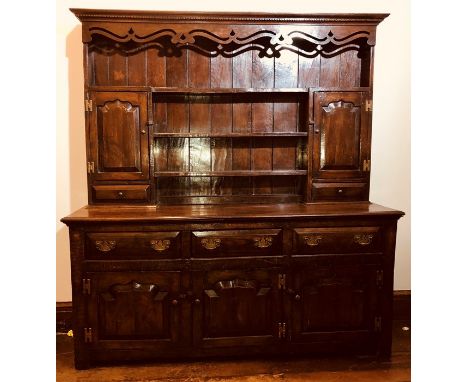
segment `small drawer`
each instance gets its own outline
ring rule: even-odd
[[[354,201],[367,200],[367,183],[314,183],[313,185],[312,196],[314,201]]]
[[[294,229],[294,237],[293,241],[294,255],[324,254],[359,253],[365,253],[382,252],[381,234],[379,227],[337,227],[335,228],[298,228]]]
[[[270,229],[266,230],[235,230],[213,231],[202,231],[192,232],[192,257],[232,257],[281,255],[282,251],[282,230],[278,229]]]
[[[162,259],[171,258],[181,258],[181,236],[179,232],[120,232],[118,233],[88,233],[86,237],[86,257],[90,259],[129,259],[127,260],[154,258]]]
[[[147,201],[149,197],[149,185],[96,185],[92,186],[93,196],[94,201],[109,201],[113,202],[120,201]]]

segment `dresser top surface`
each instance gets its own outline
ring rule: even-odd
[[[167,205],[145,206],[113,206],[105,205],[93,206],[87,205],[61,220],[67,224],[84,222],[143,222],[176,221],[182,222],[189,221],[220,220],[269,219],[311,218],[330,217],[392,216],[398,218],[404,215],[403,212],[372,203],[366,202],[357,202],[354,203],[293,204],[255,204],[233,205]]]

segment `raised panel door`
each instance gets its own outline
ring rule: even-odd
[[[314,178],[335,179],[364,178],[368,176],[368,168],[364,161],[369,159],[370,149],[370,141],[369,118],[365,103],[368,98],[368,92],[318,92],[314,94],[314,111],[315,125],[313,137],[313,174]]]
[[[278,270],[259,269],[257,270],[219,270],[194,272],[193,277],[194,288],[196,301],[193,314],[194,320],[194,345],[204,348],[210,348],[230,346],[263,346],[278,343],[278,325],[281,315],[280,298],[278,288]]]
[[[89,323],[93,333],[92,345],[96,350],[133,348],[148,349],[170,349],[179,342],[181,335],[181,320],[179,296],[180,286],[180,271],[156,271],[154,272],[117,272],[87,273],[90,280],[90,296],[88,308]]]
[[[290,293],[292,326],[292,341],[298,343],[311,342],[340,341],[359,346],[365,344],[369,347],[375,346],[376,334],[379,330],[379,305],[378,266],[373,264],[345,265],[340,265],[336,262],[326,263],[317,262],[303,263],[299,261],[293,266],[293,270]]]
[[[89,175],[95,180],[147,180],[149,175],[148,142],[148,133],[146,125],[148,121],[147,114],[147,94],[140,92],[93,92],[92,97],[92,110],[89,114],[90,138],[90,160],[94,162],[93,170]]]

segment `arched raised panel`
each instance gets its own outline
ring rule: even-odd
[[[358,170],[360,161],[360,105],[356,105],[351,102],[346,102],[341,100],[329,103],[327,106],[322,107],[322,113],[321,146],[320,170],[349,170]]]
[[[117,99],[115,100],[106,102],[101,106],[100,104],[97,109],[99,145],[98,143],[99,157],[99,171],[140,171],[141,166],[140,149],[139,115],[140,111],[139,106]]]
[[[369,158],[370,150],[370,142],[369,117],[365,105],[368,94],[364,92],[350,92],[317,92],[314,96],[314,119],[315,124],[313,138],[313,174],[315,178],[329,179],[362,178],[369,176],[362,163]]]
[[[269,323],[272,305],[271,304],[271,287],[253,280],[236,279],[219,281],[215,284],[212,289],[205,289],[205,334],[209,337],[240,336],[241,335],[263,335],[271,332],[271,323]]]
[[[99,314],[100,334],[102,339],[111,339],[134,338],[148,339],[157,338],[170,338],[169,323],[169,314],[168,291],[159,285],[151,283],[142,283],[135,280],[125,284],[115,284],[111,286],[104,292],[100,293],[99,298]]]
[[[378,313],[377,298],[378,288],[376,282],[377,266],[372,264],[360,266],[339,265],[337,259],[335,264],[323,265],[316,264],[311,267],[296,265],[293,276],[294,282],[294,294],[291,299],[293,324],[292,332],[295,340],[304,341],[316,341],[327,333],[337,333],[344,332],[366,335],[374,332],[374,320]]]
[[[149,178],[148,134],[146,125],[148,121],[147,115],[147,94],[142,92],[93,92],[90,102],[92,109],[88,114],[90,133],[89,145],[90,151],[90,159],[93,163],[90,175],[94,180],[144,180]]]
[[[249,345],[254,346],[274,344],[278,341],[278,325],[281,319],[280,312],[281,308],[280,295],[278,288],[278,270],[274,269],[238,270],[233,269],[229,270],[198,271],[194,276],[194,292],[199,299],[199,303],[195,305],[193,310],[194,342],[204,348],[222,348],[228,346],[240,346]]]
[[[342,330],[346,330],[359,329],[365,327],[366,323],[365,318],[365,288],[359,281],[340,277],[334,278],[324,279],[308,284],[302,286],[302,309],[303,313],[302,326],[302,330],[306,332],[313,331]]]

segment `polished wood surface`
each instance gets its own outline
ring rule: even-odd
[[[402,216],[403,212],[368,202],[360,202],[358,203],[346,203],[300,204],[268,204],[241,206],[237,205],[169,205],[147,206],[133,206],[129,205],[121,206],[85,206],[62,220],[65,224],[95,222],[123,222],[138,221],[143,222],[201,220],[214,220],[265,219],[279,219],[333,217],[349,216],[354,217],[377,216],[392,216],[397,218]]]
[[[393,275],[396,223],[404,213],[369,202],[373,54],[376,27],[387,15],[351,14],[332,15],[244,14],[73,10],[83,25],[89,204],[61,220],[70,227],[75,353],[75,367],[81,369],[107,362],[250,355],[284,355],[345,353],[390,358]]]

